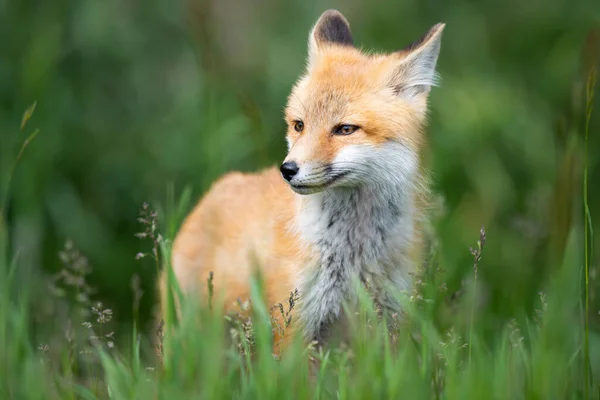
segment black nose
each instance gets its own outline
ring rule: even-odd
[[[282,174],[283,178],[289,181],[296,175],[299,170],[299,168],[295,162],[293,161],[289,161],[291,162],[286,162],[281,165],[280,170]]]

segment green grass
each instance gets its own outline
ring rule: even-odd
[[[165,319],[162,358],[155,356],[134,325],[130,339],[113,348],[104,337],[111,319],[102,317],[107,310],[97,309],[91,314],[82,313],[81,318],[89,320],[92,330],[60,326],[51,344],[37,349],[33,341],[38,335],[30,330],[32,304],[13,278],[18,264],[2,259],[0,316],[3,324],[0,330],[0,398],[109,398],[113,399],[170,398],[266,398],[356,399],[373,398],[443,399],[580,399],[585,391],[581,360],[586,359],[581,332],[584,323],[572,315],[578,304],[579,269],[572,261],[578,250],[575,232],[571,232],[564,262],[545,290],[535,317],[499,322],[491,339],[481,333],[478,323],[486,315],[477,315],[478,291],[450,300],[450,294],[439,295],[437,273],[423,280],[415,297],[400,296],[408,313],[402,323],[381,321],[366,292],[362,292],[359,308],[351,312],[349,344],[322,349],[304,345],[297,340],[280,359],[271,353],[271,326],[268,309],[261,301],[259,282],[253,281],[251,329],[246,329],[248,322],[234,316],[227,322],[223,316],[223,304],[216,298],[183,302],[180,319],[176,320],[175,299],[181,300],[173,274],[168,274],[171,290]],[[481,237],[477,249],[473,251],[477,268],[486,268]],[[169,238],[160,242],[162,262],[168,269]],[[69,308],[73,324],[87,306],[86,302]],[[456,322],[446,329],[439,315],[441,308]],[[67,248],[73,255],[66,264],[81,265],[81,255],[72,248]],[[68,328],[72,330],[70,341],[65,339]]]
[[[593,240],[592,218],[590,212],[588,201],[588,157],[589,147],[588,149],[589,137],[590,123],[594,100],[594,92],[596,80],[596,71],[593,67],[590,72],[586,87],[586,103],[585,126],[585,150],[584,171],[583,190],[584,212],[584,235],[585,279],[585,321],[584,358],[585,380],[584,384],[585,392],[585,397],[589,397],[590,375],[589,344],[589,282],[591,253],[590,244]]]
[[[3,265],[1,314],[4,323],[0,336],[0,346],[3,356],[0,392],[4,398],[111,398],[118,399],[141,398],[321,398],[446,398],[450,399],[481,398],[579,398],[584,385],[575,360],[582,358],[580,334],[564,323],[576,303],[577,269],[565,263],[547,291],[548,305],[537,322],[527,319],[517,326],[514,322],[499,326],[497,336],[490,342],[478,336],[477,323],[468,327],[472,337],[462,339],[467,326],[456,325],[446,331],[438,329],[435,316],[426,311],[433,308],[407,302],[408,317],[405,324],[390,332],[379,320],[366,294],[351,324],[352,338],[348,346],[319,351],[296,344],[279,360],[271,354],[271,328],[265,306],[261,306],[258,285],[253,292],[254,314],[252,320],[253,347],[248,346],[246,337],[238,331],[236,337],[243,342],[243,351],[226,339],[229,335],[219,302],[214,301],[212,311],[201,304],[185,303],[179,323],[168,319],[164,328],[165,336],[163,365],[157,359],[141,354],[140,338],[134,328],[130,343],[125,343],[120,347],[129,351],[111,351],[104,342],[82,344],[94,352],[88,366],[80,367],[78,373],[68,367],[61,370],[62,348],[53,356],[59,359],[47,359],[44,352],[33,347],[28,326],[27,299],[22,295],[14,297],[13,282],[6,273],[10,271],[10,265]]]

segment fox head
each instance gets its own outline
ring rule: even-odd
[[[288,99],[286,111],[288,154],[280,169],[284,178],[296,193],[308,194],[341,187],[355,187],[363,184],[410,180],[418,168],[418,161],[427,109],[427,99],[430,89],[436,82],[435,68],[444,24],[436,24],[421,38],[403,50],[388,54],[367,54],[354,47],[349,24],[342,14],[334,10],[327,10],[319,19],[310,34],[306,73],[295,85]]]

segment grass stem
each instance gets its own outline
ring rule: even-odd
[[[589,131],[591,117],[593,106],[596,71],[593,67],[589,73],[586,90],[586,111],[585,134],[584,176],[583,183],[584,219],[584,234],[585,280],[585,326],[584,349],[584,398],[589,398],[590,378],[589,336],[589,278],[590,256],[590,245],[592,229],[591,218],[588,201],[588,175],[589,157],[588,153]]]

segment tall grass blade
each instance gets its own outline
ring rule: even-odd
[[[584,218],[584,229],[585,285],[585,327],[584,350],[584,394],[586,399],[589,398],[589,390],[591,385],[589,335],[589,279],[591,250],[590,249],[593,238],[592,218],[590,212],[588,201],[588,178],[589,156],[589,138],[590,122],[593,108],[596,77],[596,70],[594,65],[589,72],[586,88],[586,110],[585,133],[584,179],[583,184]]]
[[[2,202],[0,205],[0,214],[4,216],[4,211],[8,198],[10,184],[12,180],[16,167],[21,159],[25,151],[28,146],[35,138],[39,134],[39,129],[36,129],[33,133],[29,135],[23,143],[15,160],[10,169],[8,176],[5,190],[2,198]]]

